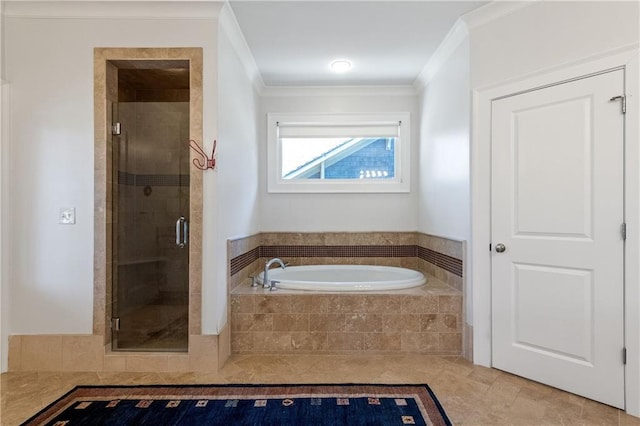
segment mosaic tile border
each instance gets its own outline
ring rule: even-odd
[[[461,259],[458,259],[430,249],[419,246],[416,246],[416,256],[445,270],[459,277],[463,277],[463,263]]]
[[[118,184],[133,186],[170,186],[189,187],[190,183],[190,175],[182,174],[143,174],[141,175],[118,171]]]
[[[243,269],[247,267],[252,263],[260,258],[260,247],[257,247],[245,253],[235,257],[230,260],[230,275],[233,276],[239,272]]]
[[[462,260],[416,245],[360,245],[356,246],[336,245],[323,246],[319,245],[268,245],[255,248],[230,260],[230,275],[233,276],[252,263],[262,257],[305,257],[309,258],[320,257],[386,257],[390,258],[407,257],[417,257],[435,265],[459,277],[463,277],[463,267]]]

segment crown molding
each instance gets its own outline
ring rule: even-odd
[[[521,1],[501,0],[497,0],[480,7],[465,14],[460,17],[466,24],[469,30],[473,29],[491,22],[495,20],[513,13],[521,9],[532,5],[543,0],[527,0]]]
[[[73,19],[92,18],[109,19],[214,19],[219,17],[223,2],[207,0],[184,1],[174,0],[167,1],[147,0],[109,0],[105,1],[83,0],[68,0],[64,1],[52,0],[33,1],[29,0],[3,0],[4,8],[3,16],[10,18]]]
[[[413,84],[415,90],[419,93],[425,88],[438,72],[443,65],[449,58],[464,40],[468,37],[469,33],[466,23],[460,18],[458,18],[447,34],[416,79]]]
[[[503,1],[494,1],[479,8],[465,14],[458,18],[416,79],[413,84],[417,92],[421,92],[429,83],[452,54],[469,35],[472,30],[500,18],[508,15],[533,4],[541,0],[513,1]]]
[[[410,85],[382,86],[369,85],[363,85],[359,86],[266,86],[260,96],[267,97],[287,97],[310,96],[314,97],[335,96],[415,96],[417,93],[414,87]]]
[[[264,93],[265,85],[254,57],[250,49],[233,11],[227,0],[225,0],[225,4],[221,11],[219,21],[221,28],[228,37],[234,50],[238,55],[246,71],[249,78],[258,94]]]

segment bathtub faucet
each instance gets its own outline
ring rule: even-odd
[[[277,258],[273,258],[273,259],[266,261],[265,264],[264,272],[263,277],[263,288],[270,288],[271,290],[271,284],[269,280],[268,279],[268,271],[272,264],[277,263],[279,264],[282,269],[285,269],[286,265],[281,259]]]

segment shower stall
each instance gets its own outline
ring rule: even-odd
[[[112,217],[113,221],[112,242],[112,349],[130,351],[188,351],[189,259],[189,137],[189,70],[188,61],[129,60],[125,61],[110,61],[117,69],[117,102],[112,103],[111,119],[112,149]]]

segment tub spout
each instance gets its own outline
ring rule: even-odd
[[[285,269],[286,265],[281,259],[277,258],[273,258],[265,262],[265,265],[263,277],[263,288],[272,288],[272,284],[269,283],[271,283],[268,279],[268,271],[271,266],[275,263],[279,264],[282,269]]]

